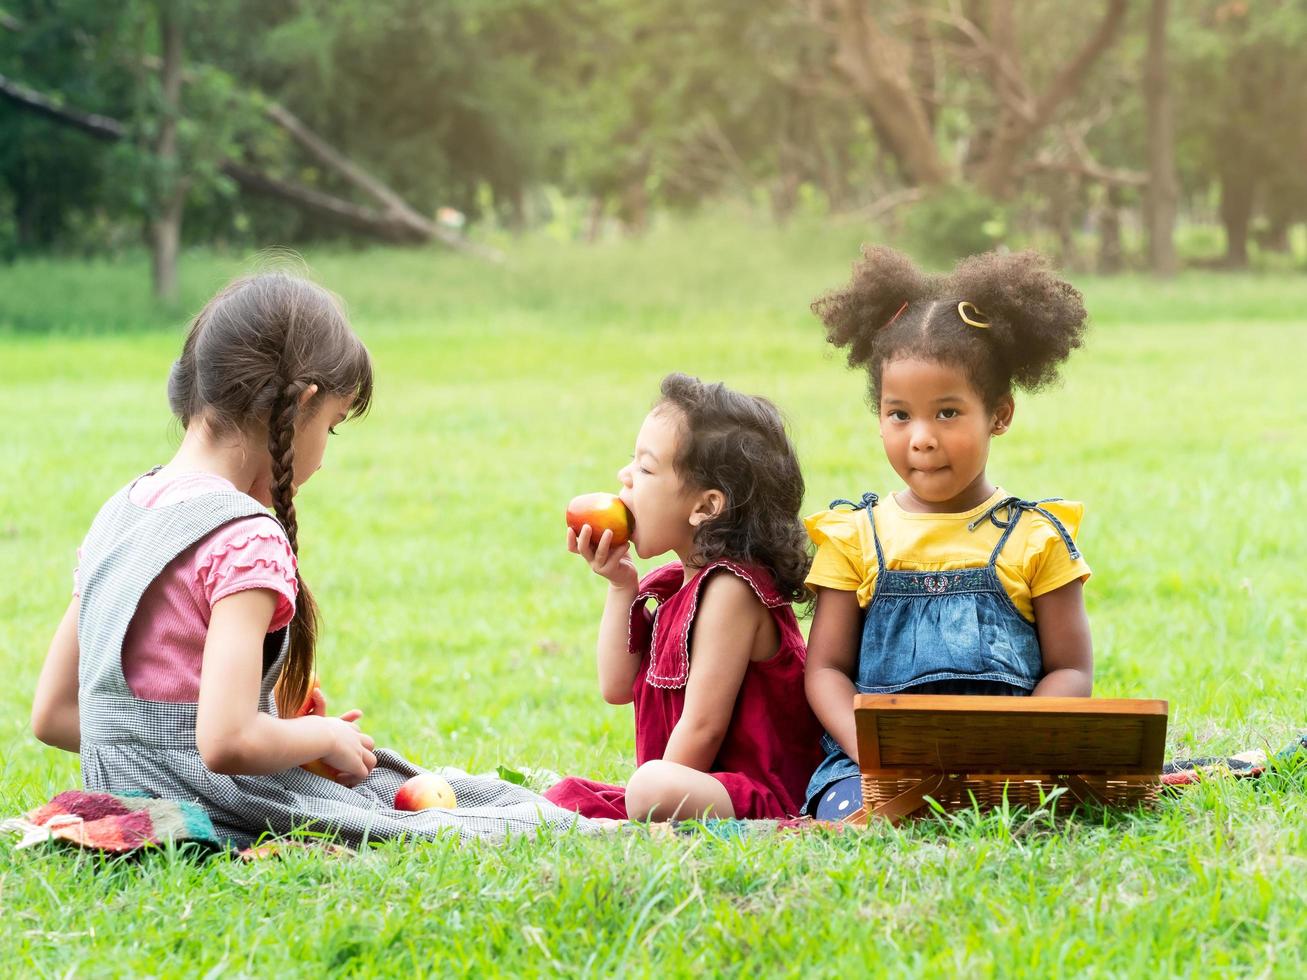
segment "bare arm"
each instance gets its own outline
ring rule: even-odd
[[[615,705],[629,704],[633,699],[633,687],[640,660],[629,651],[629,618],[636,593],[634,589],[627,589],[612,585],[608,590],[600,625],[597,649],[598,671],[601,695],[607,703]]]
[[[79,663],[78,626],[80,599],[73,597],[53,637],[40,673],[32,707],[31,723],[35,736],[44,743],[72,752],[80,750],[80,719],[78,699],[79,685],[78,675]]]
[[[854,762],[858,760],[853,701],[856,690],[853,679],[856,670],[862,619],[862,611],[855,592],[819,587],[813,623],[810,632],[805,673],[805,690],[811,707],[826,729]]]
[[[1034,598],[1033,603],[1037,631],[1043,658],[1044,675],[1032,693],[1036,696],[1063,696],[1088,697],[1092,694],[1093,658],[1090,628],[1083,597],[1083,583],[1077,579],[1053,591]]]
[[[312,716],[288,719],[275,718],[258,710],[262,665],[262,644],[276,607],[276,594],[270,590],[252,589],[231,595],[214,603],[204,650],[196,724],[197,746],[206,766],[217,773],[257,775],[282,771],[320,758],[344,776],[341,782],[351,783],[363,779],[376,764],[372,739],[361,732],[350,720]],[[358,712],[348,712],[345,718],[358,717]]]
[[[711,576],[706,584],[695,619],[690,652],[690,669],[682,715],[673,730],[662,759],[705,772],[710,769],[727,731],[759,631],[765,624],[767,612],[748,585],[733,574],[720,573]]]
[[[629,555],[629,542],[617,548],[611,547],[612,531],[605,530],[597,542],[592,542],[592,527],[584,525],[579,537],[569,528],[567,535],[568,550],[586,559],[594,572],[607,580],[609,586],[600,625],[597,646],[597,664],[601,694],[607,703],[616,705],[627,704],[633,700],[633,687],[640,660],[629,652],[629,618],[638,587],[638,573]]]

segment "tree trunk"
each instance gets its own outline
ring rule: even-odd
[[[150,226],[150,242],[152,254],[152,279],[155,298],[165,302],[172,302],[176,300],[178,292],[177,266],[180,248],[180,239],[184,202],[183,195],[173,193],[161,206],[152,218]]]
[[[883,33],[864,0],[834,0],[817,7],[832,7],[835,19],[832,29],[835,40],[833,62],[836,69],[851,85],[856,96],[868,113],[886,148],[896,159],[910,183],[927,186],[947,183],[952,176],[952,169],[939,150],[922,101],[914,90],[910,70],[910,53],[907,47]]]
[[[1241,269],[1248,267],[1248,254],[1247,241],[1252,212],[1255,185],[1253,175],[1245,168],[1231,168],[1222,173],[1220,212],[1226,235],[1226,253],[1224,263],[1228,268]]]
[[[1057,237],[1058,243],[1057,264],[1059,268],[1076,268],[1078,263],[1074,234],[1075,207],[1077,195],[1077,179],[1070,175],[1050,175],[1053,182],[1048,195],[1049,219]]]
[[[925,95],[922,104],[928,128],[934,133],[936,124],[938,87],[936,54],[931,19],[927,10],[923,6],[911,11],[909,25],[910,39],[909,74],[914,91]]]
[[[1285,214],[1276,214],[1272,218],[1264,236],[1259,239],[1259,246],[1268,251],[1283,254],[1289,254],[1292,250],[1289,234],[1291,222]]]
[[[1147,142],[1149,181],[1146,202],[1150,270],[1157,276],[1172,277],[1179,270],[1174,241],[1174,232],[1178,202],[1178,185],[1175,161],[1175,125],[1169,85],[1166,48],[1167,42],[1168,0],[1152,0],[1148,24],[1148,39],[1144,85],[1147,115]]]
[[[1120,212],[1121,200],[1121,189],[1110,185],[1106,190],[1104,202],[1100,213],[1098,271],[1102,274],[1115,274],[1121,271],[1123,264]]]
[[[1003,199],[1012,192],[1016,166],[1019,156],[1033,137],[1051,122],[1058,108],[1078,91],[1099,57],[1114,43],[1127,9],[1127,0],[1108,0],[1108,6],[1097,29],[1077,54],[1055,78],[1029,111],[1018,111],[1012,100],[1015,90],[1006,97],[1002,91],[996,93],[1002,102],[999,122],[986,158],[980,165],[974,177],[980,188],[992,196]],[[994,23],[1008,33],[1006,43],[1014,44],[1010,30],[1010,13],[996,14]],[[997,54],[1015,66],[1015,55],[1000,49]],[[1000,11],[1007,6],[1009,0],[1002,0]],[[1006,42],[1001,33],[997,43]]]
[[[798,202],[798,194],[801,183],[798,174],[791,170],[786,169],[771,181],[769,188],[769,195],[772,219],[778,226],[784,226],[793,214]]]
[[[588,210],[586,223],[585,240],[587,244],[594,244],[599,240],[602,233],[607,202],[601,195],[593,195]]]
[[[163,113],[155,149],[162,180],[156,191],[149,221],[154,295],[160,300],[171,302],[177,298],[177,266],[184,204],[189,180],[179,172],[177,136],[182,78],[182,31],[178,12],[170,0],[160,0],[159,19],[162,53],[161,89]]]
[[[1295,203],[1302,198],[1300,191],[1287,181],[1272,178],[1268,181],[1262,196],[1262,211],[1268,223],[1264,231],[1254,236],[1258,246],[1265,251],[1286,254],[1292,251],[1289,232],[1296,219]]]
[[[520,235],[526,231],[528,224],[527,207],[525,190],[521,183],[515,182],[511,189],[507,194],[508,204],[508,225],[514,234]]]
[[[618,216],[628,234],[638,235],[647,230],[649,200],[645,184],[645,173],[642,169],[626,178],[618,198]]]

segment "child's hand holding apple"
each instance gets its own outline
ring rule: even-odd
[[[343,730],[337,733],[337,746],[332,752],[320,759],[306,763],[300,767],[319,776],[347,785],[353,785],[365,778],[377,762],[371,751],[374,747],[373,740],[360,731],[356,722],[362,715],[362,710],[354,709],[331,722],[338,724],[342,722],[354,731],[353,736]],[[326,702],[318,678],[314,676],[309,694],[295,717],[313,716],[327,718]]]
[[[332,747],[322,758],[303,767],[311,771],[319,771],[313,766],[320,766],[331,774],[327,777],[347,786],[356,785],[368,776],[376,765],[376,758],[373,752],[375,744],[373,739],[361,731],[357,723],[362,714],[360,710],[354,709],[337,718],[327,718],[323,719],[332,727]]]
[[[568,550],[583,557],[595,573],[607,579],[614,588],[634,590],[638,587],[638,572],[629,555],[633,519],[629,511],[619,498],[609,493],[591,493],[575,497],[567,508]]]

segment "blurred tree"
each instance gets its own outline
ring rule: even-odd
[[[0,15],[0,100],[0,251],[50,247],[113,248],[143,228],[161,257],[187,241],[289,242],[349,233],[413,242],[445,237],[432,218],[442,204],[516,228],[548,217],[560,198],[582,203],[592,235],[610,221],[638,230],[656,209],[689,207],[722,194],[746,198],[782,220],[799,208],[829,208],[881,220],[903,204],[924,209],[907,224],[936,252],[971,246],[944,211],[960,199],[991,233],[1049,237],[1065,262],[1081,261],[1095,252],[1076,241],[1097,222],[1101,263],[1129,262],[1137,254],[1136,215],[1143,206],[1156,269],[1174,268],[1165,248],[1177,208],[1200,209],[1219,198],[1231,265],[1246,262],[1250,236],[1267,248],[1286,248],[1289,226],[1307,214],[1307,67],[1297,54],[1307,36],[1307,0],[1100,1],[1079,7],[998,0],[514,0],[212,0],[200,5],[168,0],[13,0]],[[75,128],[110,149],[90,153]],[[927,193],[959,183],[967,195]],[[249,192],[273,201],[252,207]]]
[[[147,209],[152,256],[152,277],[155,296],[166,301],[174,301],[177,294],[177,265],[183,208],[192,177],[179,168],[178,131],[181,115],[183,25],[177,0],[158,0],[157,19],[161,53],[158,77],[158,110],[157,133],[152,147],[157,173]]]
[[[1174,24],[1176,73],[1190,97],[1178,102],[1178,126],[1182,135],[1180,161],[1182,180],[1191,189],[1199,192],[1215,182],[1219,189],[1219,215],[1226,232],[1225,265],[1239,269],[1249,264],[1248,243],[1259,201],[1270,226],[1282,230],[1307,215],[1307,62],[1301,55],[1307,40],[1307,2],[1300,0],[1201,0],[1178,7]]]
[[[560,94],[556,177],[569,192],[593,197],[599,212],[610,210],[628,226],[639,227],[651,205],[689,206],[715,194],[762,192],[776,217],[783,219],[794,209],[805,186],[817,190],[834,207],[846,206],[866,179],[857,166],[874,154],[865,117],[825,70],[825,39],[789,0],[724,0],[708,5],[687,0],[603,0],[566,4],[559,8],[575,39],[569,52],[556,62],[548,84]]]
[[[1178,189],[1175,158],[1175,127],[1167,57],[1169,5],[1168,0],[1151,0],[1148,18],[1148,37],[1144,81],[1144,91],[1147,110],[1147,133],[1149,178],[1146,209],[1150,268],[1156,275],[1172,277],[1178,270],[1174,233],[1178,201]]]
[[[1012,0],[991,0],[962,7],[954,3],[871,3],[866,0],[804,0],[807,11],[828,34],[832,70],[845,80],[872,118],[879,138],[900,163],[906,181],[932,187],[964,176],[986,194],[1001,199],[1012,195],[1023,159],[1085,83],[1099,59],[1115,43],[1127,10],[1127,0],[1106,0],[1096,28],[1085,38],[1065,29],[1065,11],[1025,7],[1019,20]],[[945,115],[930,108],[937,101],[963,109],[972,140],[962,160],[951,159],[945,151],[937,121]],[[945,60],[959,72],[969,72],[963,83],[941,93],[922,87],[922,78],[933,81],[935,73],[912,66],[933,55],[933,44],[945,45]],[[923,23],[928,19],[936,23],[935,41]],[[950,101],[959,93],[966,103]]]
[[[175,0],[124,0],[110,9],[89,0],[63,0],[57,5],[34,2],[6,16],[6,52],[22,74],[22,84],[0,75],[0,93],[8,97],[5,125],[27,138],[6,142],[9,151],[0,157],[0,174],[10,185],[19,215],[47,210],[59,218],[46,221],[46,231],[60,231],[79,220],[80,209],[134,213],[151,250],[155,294],[167,301],[176,295],[176,266],[185,203],[190,188],[218,181],[218,165],[234,148],[236,135],[246,118],[224,75],[211,71],[187,74],[187,93],[194,96],[184,118],[181,111],[183,36],[188,24],[186,7]],[[56,173],[70,165],[85,181],[73,195],[64,194],[60,181],[35,168],[49,164]],[[69,126],[113,146],[108,154],[86,154],[84,139],[68,132]],[[62,131],[29,118],[15,123],[15,105],[63,124]],[[213,16],[221,16],[224,0],[217,0],[205,8]]]
[[[49,248],[62,240],[73,228],[86,228],[103,202],[107,162],[102,156],[85,153],[85,137],[34,118],[6,101],[0,100],[0,181],[11,200],[15,247],[21,250]],[[0,23],[1,74],[20,74],[32,87],[54,90],[71,102],[95,106],[99,91],[109,84],[99,63],[103,53],[91,39],[110,25],[103,9],[87,2],[84,9],[86,34],[75,34],[70,25],[51,18],[32,18],[32,11],[6,12]]]

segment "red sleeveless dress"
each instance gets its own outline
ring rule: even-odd
[[[807,781],[821,758],[821,727],[806,701],[803,678],[807,650],[792,607],[779,593],[769,572],[757,566],[719,559],[706,565],[687,583],[680,562],[669,563],[642,580],[631,610],[629,649],[641,662],[633,684],[637,765],[662,757],[672,732],[683,712],[689,671],[690,638],[698,603],[709,576],[718,573],[733,573],[747,583],[770,612],[780,635],[779,651],[768,660],[748,664],[729,725],[709,773],[725,786],[738,819],[781,818],[798,815],[804,803]],[[591,817],[627,818],[624,788],[571,776],[552,787],[544,796],[555,804]],[[658,603],[655,613],[646,606],[651,598]]]

